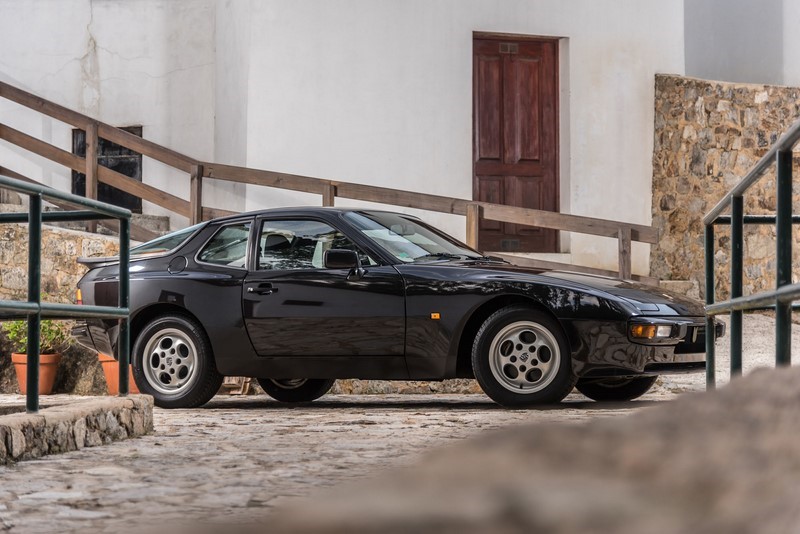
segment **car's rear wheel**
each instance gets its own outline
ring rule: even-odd
[[[315,400],[329,391],[335,382],[335,379],[276,379],[258,378],[258,383],[265,391],[269,395],[276,400],[289,403],[308,402]]]
[[[515,305],[503,308],[491,315],[483,324],[477,333],[472,352],[473,371],[478,382],[486,394],[500,404],[511,407],[560,402],[571,390],[576,382],[571,367],[571,360],[565,335],[555,319],[543,312],[525,306]]]
[[[218,373],[208,339],[202,327],[192,319],[181,315],[164,315],[156,318],[147,323],[136,338],[132,351],[134,378],[141,392],[152,395],[157,406],[167,408],[187,408],[196,407],[206,403],[216,394],[222,384],[223,376]]]
[[[635,399],[643,395],[652,388],[658,377],[656,376],[648,376],[646,377],[622,378],[592,379],[582,379],[577,382],[576,387],[579,391],[587,397],[596,401],[626,401]]]

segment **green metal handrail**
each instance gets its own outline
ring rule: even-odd
[[[119,396],[127,396],[129,391],[130,336],[129,299],[130,222],[131,214],[129,210],[35,184],[0,176],[0,187],[29,196],[29,213],[0,214],[0,223],[29,223],[28,286],[28,302],[0,300],[0,319],[23,317],[27,318],[27,353],[28,357],[26,407],[28,413],[37,413],[39,409],[39,393],[40,328],[41,318],[91,318],[118,319],[120,323],[120,333],[118,342],[119,378]],[[119,219],[120,266],[119,271],[119,307],[89,306],[41,302],[41,239],[43,222],[97,220],[102,219]],[[42,198],[66,201],[87,209],[74,211],[42,213]]]
[[[796,121],[734,188],[702,219],[705,226],[706,329],[706,352],[707,356],[706,377],[707,390],[715,388],[715,336],[708,333],[714,332],[714,315],[730,313],[731,377],[740,375],[742,371],[742,311],[774,308],[776,313],[776,366],[787,366],[791,364],[791,316],[793,301],[800,300],[800,284],[791,284],[792,240],[792,224],[800,223],[800,217],[792,215],[792,149],[800,140],[800,121]],[[776,289],[746,296],[742,296],[743,254],[743,224],[776,224]],[[731,280],[730,299],[715,304],[714,225],[731,225]],[[760,179],[773,164],[777,166],[777,207],[775,216],[744,215],[743,194]],[[721,215],[729,206],[731,210],[731,216]]]

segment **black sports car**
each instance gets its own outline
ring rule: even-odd
[[[327,392],[337,378],[438,380],[474,376],[487,394],[498,403],[509,406],[560,402],[574,387],[595,400],[625,400],[640,396],[650,388],[659,374],[698,371],[705,369],[705,315],[701,303],[633,282],[566,272],[543,272],[515,266],[497,258],[485,256],[412,216],[390,212],[325,208],[298,208],[261,211],[207,221],[131,249],[131,356],[136,384],[161,407],[192,407],[204,404],[218,391],[224,375],[255,377],[270,396],[285,402],[312,401]],[[118,258],[80,259],[91,268],[78,284],[84,304],[117,305]],[[74,330],[82,345],[113,355],[119,327],[115,321],[90,320]]]

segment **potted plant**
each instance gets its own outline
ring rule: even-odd
[[[61,322],[45,319],[40,321],[40,356],[39,379],[39,395],[46,395],[51,393],[56,376],[57,367],[61,357],[61,352],[71,345],[71,337],[67,327]],[[12,359],[17,377],[20,390],[23,395],[27,392],[27,321],[17,320],[0,323],[0,328],[4,333],[12,353]]]
[[[103,370],[107,385],[108,395],[117,395],[119,392],[119,362],[112,356],[102,353],[98,353],[99,359]],[[139,391],[133,377],[132,366],[129,366],[129,393],[135,394],[140,392]]]

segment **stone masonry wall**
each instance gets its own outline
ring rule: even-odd
[[[42,234],[42,299],[51,302],[74,303],[76,285],[87,269],[75,260],[80,256],[112,256],[118,253],[118,238],[90,234],[44,225]],[[27,300],[27,272],[28,232],[27,225],[3,224],[0,228],[0,300]],[[54,391],[81,394],[102,394],[105,390],[103,374],[96,354],[75,345],[67,350],[59,366]],[[16,379],[8,351],[0,338],[0,393],[14,393],[18,391]]]
[[[754,165],[791,124],[800,117],[800,89],[791,87],[733,84],[659,74],[656,78],[653,196],[652,204],[653,224],[660,232],[660,243],[651,248],[651,275],[666,280],[690,280],[696,282],[704,296],[704,258],[702,218]],[[775,287],[775,229],[773,225],[745,226],[744,236],[745,244],[744,294],[751,294]],[[776,205],[774,169],[745,195],[745,214],[775,214]],[[730,277],[730,232],[728,227],[717,226],[715,235],[717,299],[727,297]],[[800,203],[800,192],[795,184],[793,201],[796,214]],[[800,246],[794,245],[794,265],[800,258]],[[798,167],[796,158],[794,172],[797,177]]]
[[[74,303],[77,282],[88,269],[76,261],[79,256],[112,256],[118,253],[118,238],[90,234],[43,225],[42,240],[42,298],[53,302]],[[27,225],[5,224],[0,226],[0,299],[27,300],[27,274],[28,232]]]

